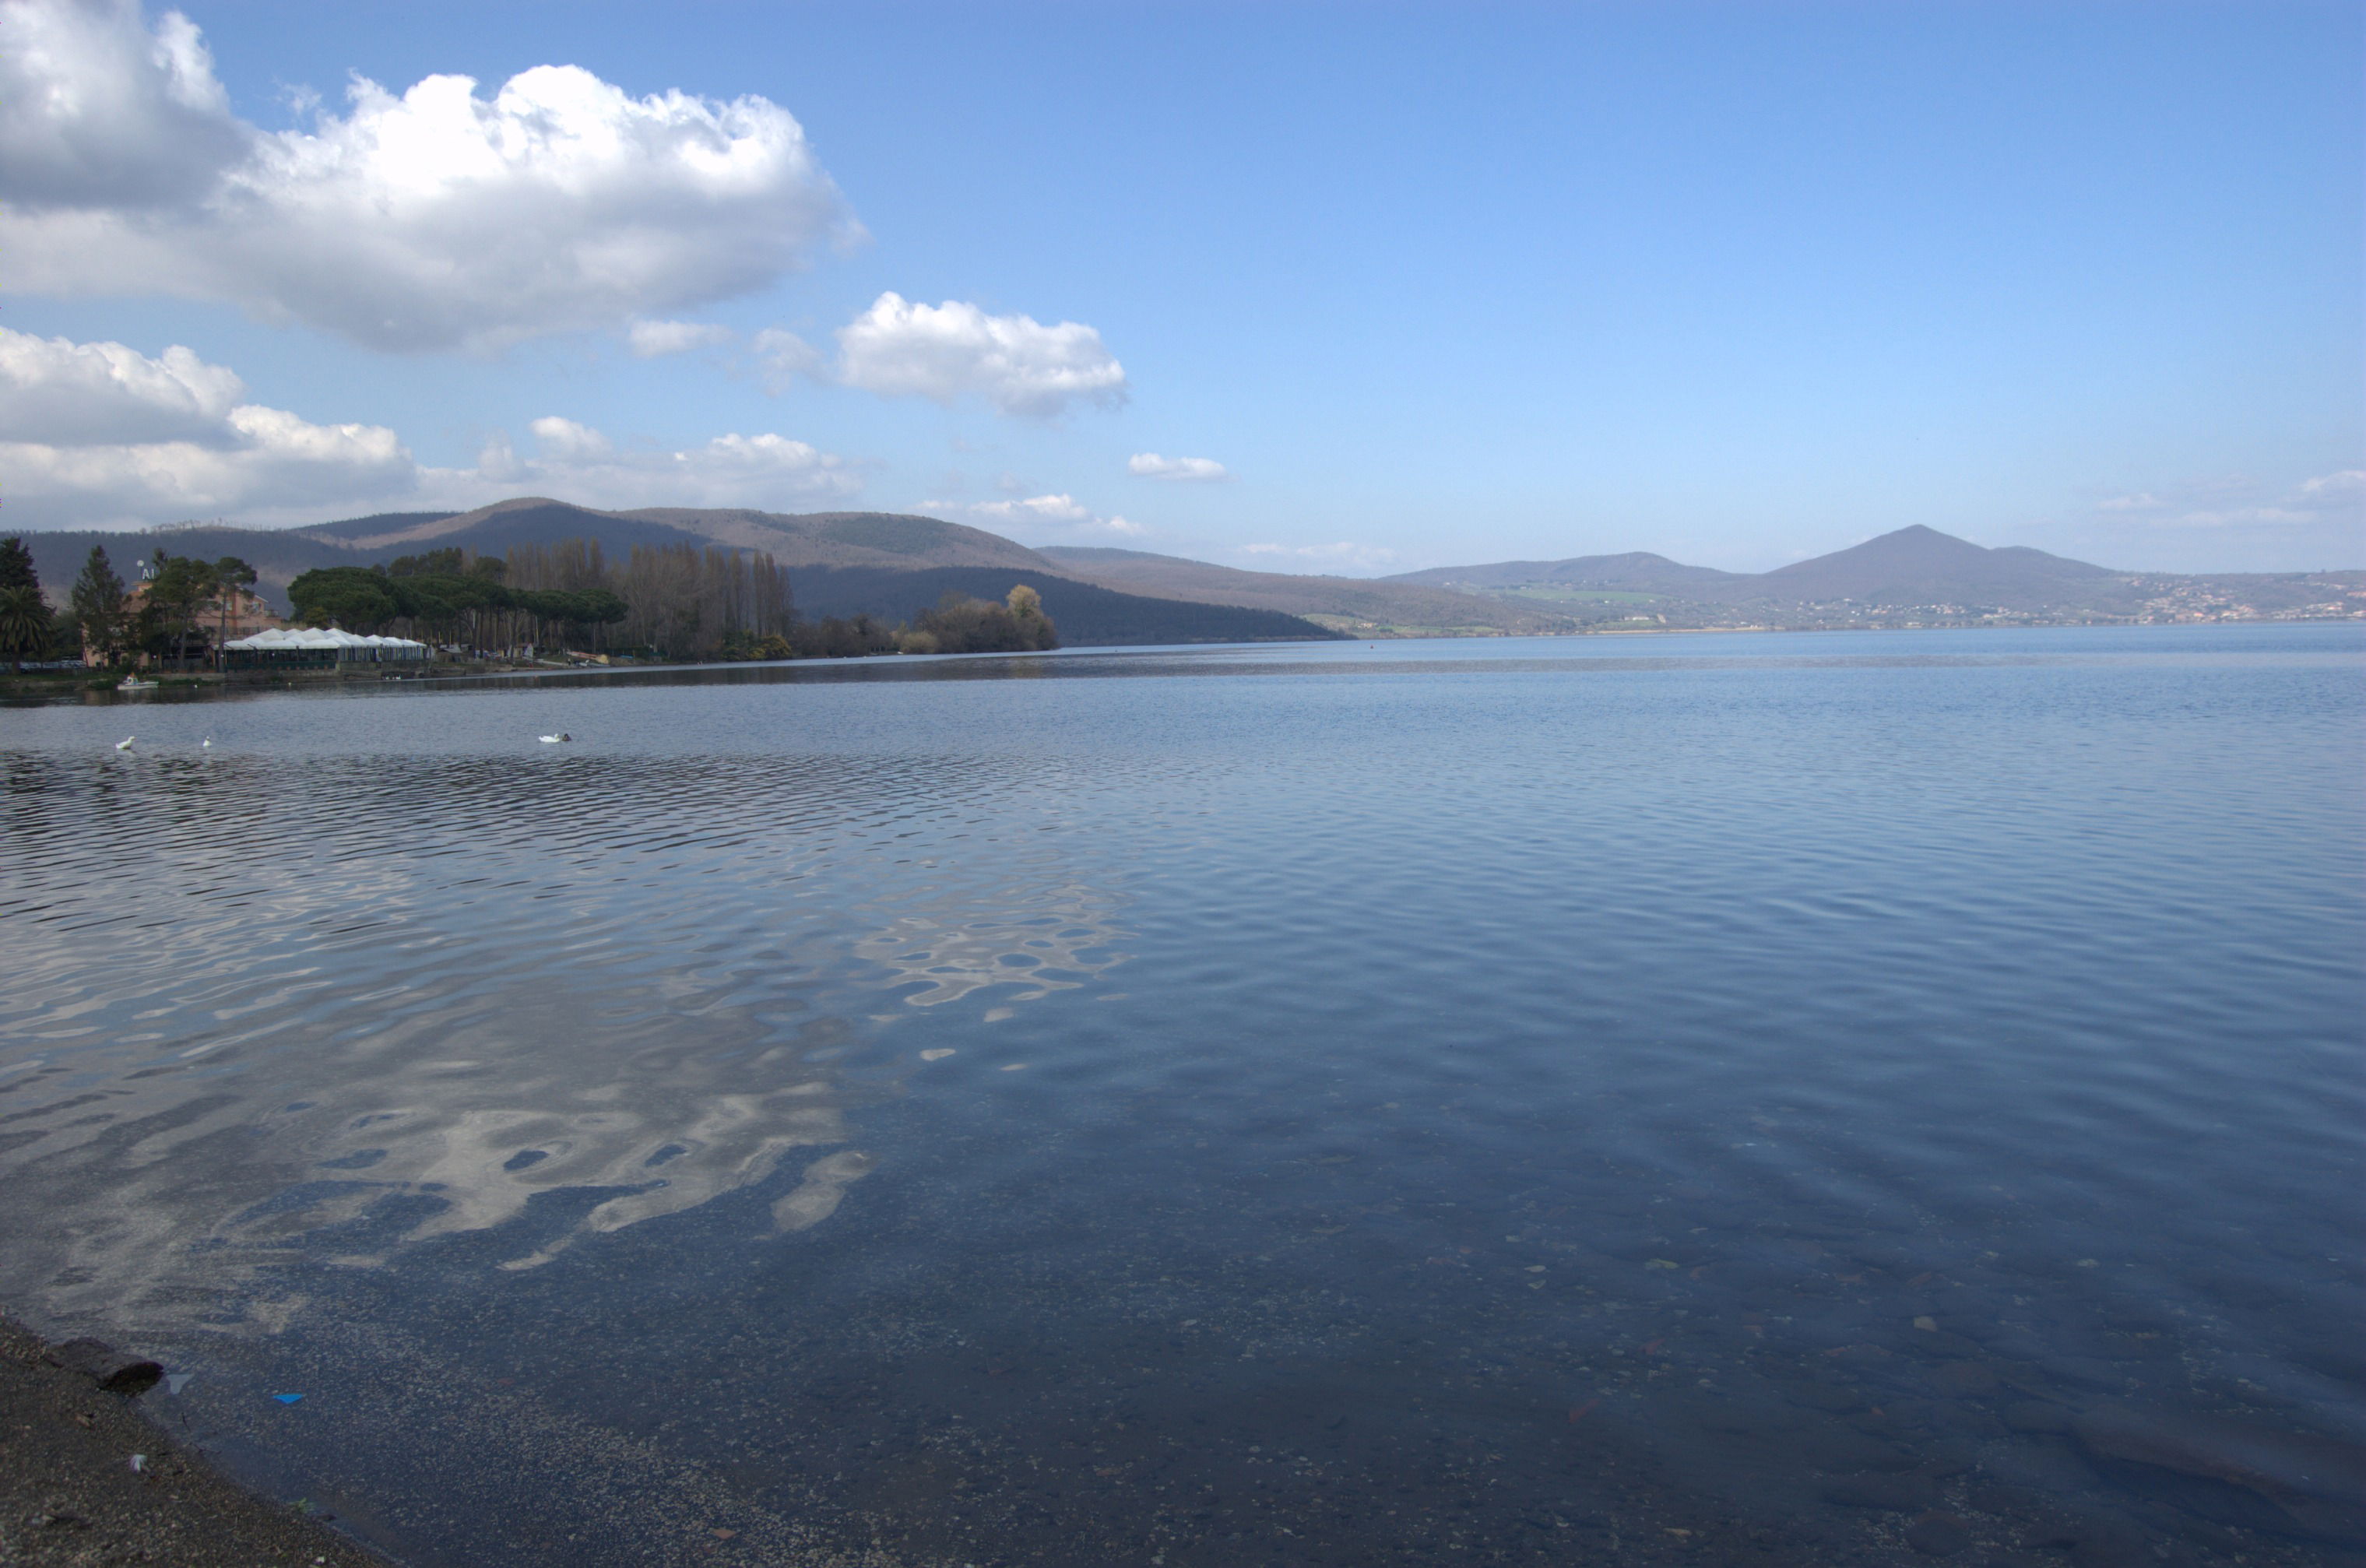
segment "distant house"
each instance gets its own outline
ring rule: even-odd
[[[193,650],[201,651],[211,647],[218,637],[226,643],[266,630],[283,628],[291,624],[273,611],[265,601],[248,588],[232,589],[225,603],[219,602],[198,615],[196,624],[199,635],[192,642]],[[126,625],[135,623],[144,603],[151,583],[145,578],[128,588],[122,607]],[[104,654],[92,645],[85,631],[82,657],[84,664],[94,668],[106,662]],[[136,656],[144,663],[144,656]]]

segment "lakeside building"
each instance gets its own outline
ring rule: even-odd
[[[195,627],[208,648],[219,637],[224,643],[265,631],[287,627],[289,623],[272,610],[269,604],[248,587],[234,587],[209,603],[209,607],[197,617]],[[126,590],[122,608],[123,625],[136,625],[152,584],[147,563],[141,563],[142,578]],[[107,667],[111,661],[106,650],[91,642],[86,627],[83,634],[82,663],[89,668]],[[136,668],[146,669],[153,661],[149,654],[130,653],[128,660]]]

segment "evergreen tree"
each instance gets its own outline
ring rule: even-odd
[[[218,629],[215,645],[218,649],[228,637],[228,626],[238,594],[251,587],[259,579],[256,569],[240,558],[225,555],[211,564],[211,572],[217,605]]]
[[[20,664],[25,656],[44,651],[51,630],[51,614],[42,595],[31,555],[19,536],[0,538],[0,649]]]
[[[20,536],[0,536],[0,592],[21,589],[30,589],[39,593],[39,586],[32,557]]]
[[[156,552],[142,604],[141,640],[160,654],[168,648],[175,663],[186,663],[190,638],[202,636],[197,618],[202,609],[211,604],[215,586],[214,564],[188,557],[175,557],[160,547]]]
[[[110,660],[121,646],[127,588],[114,570],[104,547],[95,545],[70,592],[69,612],[86,646],[96,649]]]

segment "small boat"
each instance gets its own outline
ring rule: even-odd
[[[134,674],[128,675],[117,683],[117,690],[123,692],[148,690],[156,688],[160,682],[152,679],[143,679]]]
[[[565,732],[555,734],[539,736],[540,743],[548,744],[556,744],[571,742],[572,739],[571,734]]]

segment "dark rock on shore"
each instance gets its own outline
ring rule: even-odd
[[[71,1340],[47,1349],[43,1357],[50,1364],[84,1374],[105,1392],[135,1397],[147,1392],[163,1378],[163,1368],[156,1361],[123,1353],[97,1339],[85,1337]]]
[[[111,1379],[138,1389],[153,1385],[155,1363],[117,1353],[94,1340],[52,1347],[14,1324],[0,1321],[0,1563],[51,1566],[152,1562],[179,1568],[252,1568],[321,1564],[333,1568],[384,1568],[379,1558],[320,1524],[240,1487],[142,1416],[131,1395],[104,1391]]]

